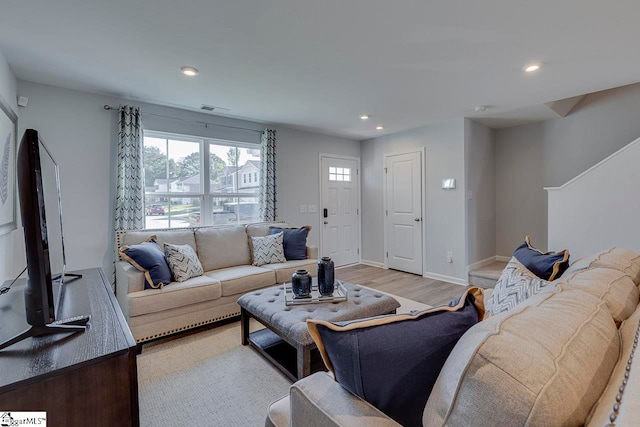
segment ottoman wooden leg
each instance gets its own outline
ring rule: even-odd
[[[311,371],[311,362],[310,358],[312,346],[306,345],[308,346],[301,346],[297,347],[297,379],[301,379],[305,377],[310,375]]]
[[[248,345],[249,343],[249,332],[250,316],[247,311],[243,308],[241,308],[241,339],[242,345]]]

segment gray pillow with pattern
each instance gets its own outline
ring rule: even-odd
[[[538,277],[524,266],[517,258],[512,257],[503,271],[486,305],[488,312],[493,315],[509,310],[530,297],[537,294],[544,288],[551,283]]]
[[[164,243],[164,251],[167,262],[177,282],[182,282],[193,277],[201,276],[204,273],[203,268],[195,252],[191,246],[187,244],[183,245],[177,245],[166,243]]]
[[[284,254],[283,239],[284,232],[281,232],[263,237],[251,237],[252,250],[253,256],[253,266],[261,266],[266,264],[281,263],[287,262]]]

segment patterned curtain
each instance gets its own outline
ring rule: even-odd
[[[276,130],[266,129],[262,132],[261,143],[262,152],[260,174],[260,193],[259,202],[260,214],[263,221],[276,221],[276,179],[275,174],[276,162],[275,158]]]
[[[119,110],[118,131],[118,156],[116,197],[115,230],[122,230],[143,229],[145,224],[144,210],[143,149],[142,123],[140,109],[132,106],[120,106]]]

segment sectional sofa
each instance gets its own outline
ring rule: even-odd
[[[259,267],[252,265],[250,237],[269,235],[269,227],[290,228],[288,224],[279,222],[220,227],[201,227],[174,229],[124,231],[116,232],[116,247],[139,244],[156,235],[158,244],[169,243],[180,245],[188,244],[195,250],[204,270],[204,275],[181,282],[174,282],[159,289],[145,289],[145,275],[126,261],[120,260],[116,262],[116,296],[137,343],[141,343],[180,331],[238,316],[241,310],[236,301],[243,293],[289,281],[295,269],[307,269],[315,276],[317,272],[318,248],[307,244],[307,259],[274,264],[267,264]]]
[[[533,296],[509,310],[484,319],[466,331],[449,355],[428,398],[422,417],[422,426],[558,426],[562,425],[617,426],[637,425],[640,412],[640,362],[636,353],[640,336],[640,254],[627,250],[614,248],[576,261],[561,277]],[[347,391],[327,373],[316,373],[293,384],[288,395],[271,405],[267,413],[266,426],[309,425],[311,419],[314,426],[399,426],[394,420],[364,400]]]

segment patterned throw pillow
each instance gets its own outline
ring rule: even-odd
[[[514,256],[510,260],[500,276],[492,293],[486,304],[487,309],[489,314],[497,314],[501,312],[509,310],[530,297],[538,293],[551,282],[538,277],[530,271]]]
[[[543,252],[537,249],[532,246],[530,236],[525,236],[525,242],[521,245],[513,252],[513,256],[517,258],[522,264],[538,277],[545,280],[551,281],[560,277],[569,265],[569,251],[565,249],[557,252]]]
[[[177,245],[166,243],[164,243],[164,251],[167,262],[177,282],[182,282],[190,278],[203,275],[204,271],[202,266],[195,252],[191,246],[187,244],[183,245]]]
[[[364,399],[404,426],[421,426],[423,411],[432,388],[448,356],[462,335],[484,317],[483,290],[475,287],[469,289],[459,298],[445,305],[407,314],[374,317],[343,322],[331,322],[309,319],[307,325],[327,367],[333,372],[337,381],[345,388]]]
[[[283,240],[283,232],[279,232],[279,233],[262,237],[251,237],[253,260],[253,266],[261,266],[267,264],[287,262],[284,255]]]
[[[157,243],[155,234],[146,241],[136,245],[123,246],[118,249],[121,257],[126,260],[145,275],[145,289],[157,289],[172,282],[172,275],[162,250]]]

